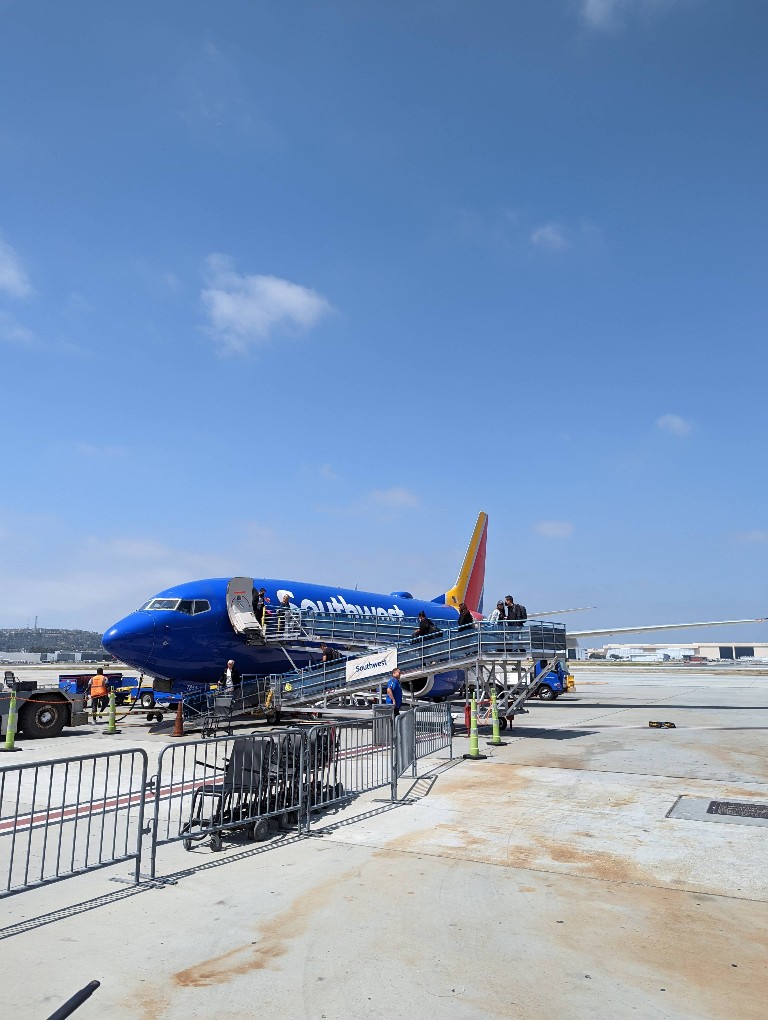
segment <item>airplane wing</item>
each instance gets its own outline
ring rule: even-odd
[[[549,616],[561,614],[591,610],[597,608],[594,606],[590,607],[582,607],[565,609],[542,612],[527,613],[528,618],[542,618],[540,617],[548,618]]]
[[[666,624],[629,627],[621,627],[579,631],[568,631],[568,638],[581,638],[629,633],[637,633],[690,628],[697,628],[717,626],[761,623],[768,622],[768,618],[757,618],[753,619],[729,620],[685,623],[679,624]]]

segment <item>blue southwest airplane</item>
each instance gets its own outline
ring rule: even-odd
[[[216,681],[231,658],[242,674],[259,675],[281,673],[315,664],[321,659],[319,644],[287,640],[284,645],[249,643],[247,635],[235,632],[230,616],[228,602],[232,579],[216,578],[179,584],[158,593],[141,607],[110,627],[103,636],[103,647],[121,661],[146,674],[174,682],[175,692]],[[476,618],[481,618],[485,571],[488,515],[481,511],[455,585],[431,601],[415,599],[407,590],[383,594],[273,578],[253,578],[253,588],[265,588],[270,608],[278,607],[286,593],[294,610],[393,618],[416,617],[421,609],[434,621],[456,622],[459,604],[464,602]],[[464,681],[463,671],[454,670],[437,676],[430,697],[444,697],[454,693]]]

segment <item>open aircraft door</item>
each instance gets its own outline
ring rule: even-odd
[[[230,580],[227,587],[226,601],[228,617],[235,632],[245,636],[250,641],[264,641],[263,629],[253,613],[252,602],[252,596],[253,582],[252,578],[237,577]]]

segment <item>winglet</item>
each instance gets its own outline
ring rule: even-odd
[[[459,603],[464,602],[473,614],[482,614],[488,520],[488,513],[480,512],[463,562],[455,585],[445,593],[433,599],[435,603],[444,604],[458,609]]]

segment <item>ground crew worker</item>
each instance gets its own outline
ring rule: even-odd
[[[91,678],[89,691],[91,700],[92,721],[96,723],[97,711],[98,709],[99,716],[108,706],[109,701],[107,681],[102,667],[98,667],[96,674]]]
[[[386,704],[390,704],[394,706],[394,716],[399,716],[403,698],[403,690],[400,682],[401,672],[399,668],[395,668],[392,672],[392,676],[389,681],[386,688]]]

